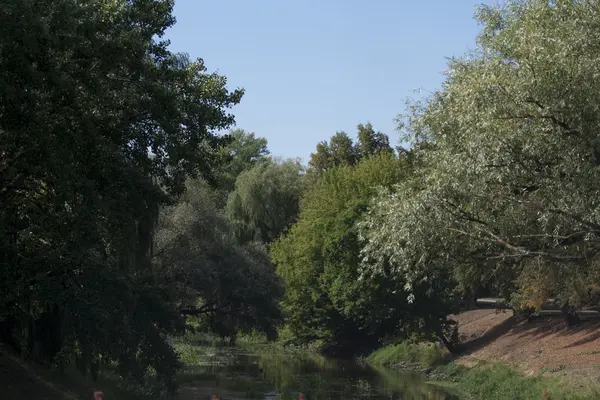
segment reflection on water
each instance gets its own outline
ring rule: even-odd
[[[284,400],[297,398],[299,392],[303,392],[305,400],[337,399],[442,400],[459,400],[446,389],[429,384],[419,374],[412,375],[389,369],[376,369],[349,361],[336,360],[310,354],[300,353],[289,354],[278,352],[269,347],[264,347],[254,347],[250,350],[231,347],[207,348],[202,355],[201,369],[195,371],[199,380],[206,383],[230,390],[247,398],[280,399]]]

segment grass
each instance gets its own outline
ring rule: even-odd
[[[540,373],[555,373],[563,370],[567,368],[566,367],[565,365],[558,365],[560,366],[544,367],[540,368]]]
[[[260,344],[264,344],[268,343],[266,335],[255,330],[252,330],[251,332],[244,334],[238,334],[236,344],[242,345],[245,344],[253,345]]]
[[[538,375],[532,376],[525,376],[515,369],[504,364],[493,364],[481,363],[471,368],[464,367],[450,361],[448,352],[442,347],[433,343],[426,343],[416,344],[406,342],[382,347],[371,354],[366,358],[366,362],[375,367],[379,366],[415,369],[427,369],[431,371],[427,379],[434,384],[451,388],[460,394],[460,399],[513,400],[534,400],[541,399],[545,390],[551,400],[591,400],[600,398],[600,386],[590,385],[578,385],[562,377],[543,376],[543,372],[555,372],[555,368],[551,370],[542,369]]]
[[[576,355],[593,355],[600,354],[600,350],[590,350],[588,351],[587,351],[575,354]]]
[[[503,364],[481,364],[469,369],[451,362],[438,367],[430,374],[430,379],[455,387],[466,399],[506,400],[523,400],[540,399],[546,390],[551,400],[590,400],[600,398],[600,392],[598,387],[577,387],[569,382],[557,377],[535,376],[527,377],[510,367]]]
[[[415,344],[407,342],[403,342],[398,344],[383,347],[377,350],[367,357],[368,364],[393,367],[400,367],[416,369],[424,369],[431,368],[439,364],[448,356],[448,352],[440,345],[436,343],[421,343]]]

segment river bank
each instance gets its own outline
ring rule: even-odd
[[[574,381],[564,377],[548,376],[541,373],[534,375],[526,375],[515,366],[499,362],[489,362],[481,361],[468,367],[462,364],[460,357],[455,360],[447,360],[441,364],[427,367],[427,381],[431,383],[454,389],[460,399],[515,400],[559,399],[566,400],[574,399],[583,400],[600,399],[600,386],[590,380],[587,384],[582,381]],[[414,367],[421,368],[420,363],[395,360],[396,365],[404,369]],[[422,358],[430,357],[427,353]],[[548,397],[543,397],[546,392]]]
[[[484,348],[486,339],[491,347],[496,340],[503,342],[507,340],[497,327],[507,325],[508,315],[476,312],[461,316],[463,340],[468,339],[473,346],[457,356],[451,356],[439,346],[431,343],[415,345],[401,344],[380,348],[368,357],[358,359],[354,362],[327,358],[303,349],[286,349],[276,345],[259,345],[242,341],[241,347],[216,346],[212,343],[197,344],[182,342],[179,346],[187,366],[182,374],[180,400],[188,400],[213,394],[229,400],[252,399],[295,399],[298,392],[303,392],[309,399],[332,398],[370,399],[389,398],[406,398],[418,400],[447,399],[531,400],[544,399],[583,400],[600,398],[600,386],[592,379],[574,379],[575,368],[572,375],[564,375],[565,370],[541,369],[535,373],[527,372],[518,366],[495,359],[476,358]],[[507,357],[518,357],[510,350],[505,348]],[[532,339],[524,336],[520,339],[523,344]],[[512,343],[516,352],[523,353],[521,348]],[[544,323],[538,320],[534,325]]]
[[[186,365],[180,376],[179,400],[193,400],[214,395],[225,400],[260,399],[296,400],[301,392],[306,400],[333,399],[368,399],[372,400],[395,399],[434,400],[459,400],[453,389],[429,383],[423,374],[384,368],[378,368],[350,359],[343,360],[324,357],[311,351],[283,349],[279,346],[260,344],[243,344],[239,346],[217,346],[187,342],[176,344]]]
[[[416,345],[401,344],[380,348],[369,356],[355,360],[338,360],[320,356],[309,348],[303,349],[284,348],[276,344],[264,344],[260,337],[242,337],[235,346],[219,339],[199,335],[173,339],[172,343],[180,354],[184,366],[177,378],[179,386],[178,400],[194,400],[215,395],[224,400],[259,399],[296,400],[298,392],[303,392],[307,400],[327,398],[370,399],[456,400],[461,399],[520,400],[541,399],[545,389],[551,399],[600,399],[600,336],[597,322],[589,321],[577,327],[567,328],[557,319],[518,321],[511,314],[486,310],[476,310],[455,316],[464,348],[459,355],[451,356],[441,347],[432,343]],[[16,356],[0,351],[0,374],[8,399],[44,398],[48,400],[85,399],[96,388],[105,391],[107,400],[130,400],[136,398],[115,387],[115,381],[105,374],[100,382],[92,384],[53,374],[43,368],[22,364]]]
[[[466,396],[476,399],[540,399],[545,389],[552,399],[600,399],[600,322],[594,319],[588,320],[575,327],[567,327],[562,319],[549,317],[531,321],[517,319],[510,311],[474,310],[451,317],[457,322],[462,350],[458,355],[450,356],[442,347],[431,344],[410,345],[402,344],[380,348],[367,358],[369,363],[396,368],[416,368],[427,371],[429,380],[446,384],[456,388]]]

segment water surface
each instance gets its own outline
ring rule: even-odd
[[[375,368],[352,361],[327,358],[307,353],[285,353],[266,346],[254,346],[250,348],[226,347],[198,347],[195,363],[193,367],[187,369],[182,381],[181,400],[205,399],[214,393],[224,400],[250,399],[281,400],[296,399],[301,391],[307,400],[346,399],[397,400],[458,400],[459,398],[448,389],[426,382],[422,374],[412,374],[385,368]]]

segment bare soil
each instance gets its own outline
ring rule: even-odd
[[[458,322],[459,336],[464,346],[464,351],[455,361],[469,367],[480,361],[503,362],[517,367],[527,374],[541,373],[567,376],[581,382],[592,379],[596,383],[600,382],[600,318],[585,320],[578,326],[568,327],[562,318],[548,317],[530,321],[519,319],[513,315],[512,311],[500,310],[474,310],[450,317]]]

